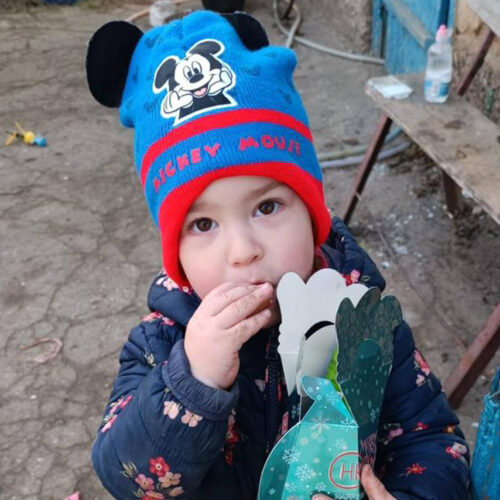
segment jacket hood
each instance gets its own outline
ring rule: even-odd
[[[342,221],[337,217],[333,217],[330,234],[326,242],[321,248],[323,255],[326,259],[328,266],[344,275],[348,284],[358,282],[362,283],[369,287],[376,287],[383,291],[385,287],[385,281],[375,264],[366,252],[359,246]],[[155,311],[182,325],[186,325],[200,303],[200,299],[190,287],[180,287],[162,271],[153,281],[148,294],[148,306],[151,311]]]

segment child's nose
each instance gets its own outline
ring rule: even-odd
[[[248,233],[249,232],[244,230],[234,231],[231,235],[228,235],[228,244],[227,248],[228,262],[233,266],[237,266],[248,265],[261,259],[263,255],[263,249],[261,245],[254,236]]]

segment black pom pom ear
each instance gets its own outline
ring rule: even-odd
[[[261,23],[253,17],[245,13],[240,12],[236,12],[231,14],[224,14],[223,16],[234,28],[237,32],[241,40],[246,47],[251,50],[257,50],[270,44],[266,33]]]
[[[134,50],[143,33],[136,25],[123,21],[114,21],[106,24],[97,30],[90,40],[88,46],[86,62],[87,80],[90,91],[94,98],[100,103],[109,107],[120,107],[121,101],[130,63]]]
[[[202,0],[202,3],[205,9],[214,11],[220,13],[229,13],[243,10],[244,0]]]

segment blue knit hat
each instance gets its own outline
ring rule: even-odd
[[[192,204],[208,185],[216,179],[239,175],[253,175],[273,178],[291,187],[301,198],[308,208],[313,222],[316,243],[320,244],[328,237],[330,218],[324,202],[321,172],[316,156],[306,113],[293,83],[292,75],[296,64],[295,52],[283,47],[269,46],[264,29],[254,18],[242,13],[224,16],[208,11],[198,11],[180,19],[143,34],[136,26],[123,22],[109,23],[98,30],[90,41],[87,59],[87,70],[89,86],[94,97],[103,104],[120,108],[120,120],[126,127],[135,127],[135,163],[151,214],[162,235],[163,261],[166,273],[180,284],[187,284],[178,260],[179,237],[184,219]]]

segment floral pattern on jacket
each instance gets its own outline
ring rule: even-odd
[[[166,462],[162,456],[149,459],[149,470],[151,477],[147,476],[143,473],[139,473],[136,465],[132,462],[122,463],[122,474],[126,477],[134,481],[140,487],[132,493],[138,498],[145,500],[162,500],[175,497],[182,495],[184,491],[181,485],[180,487],[181,474],[176,474],[171,472],[170,467]]]
[[[132,331],[120,355],[120,371],[114,384],[102,429],[109,422],[109,426],[98,434],[92,450],[92,460],[96,472],[112,495],[121,500],[183,498],[256,500],[259,476],[266,458],[266,425],[265,341],[269,332],[258,332],[240,351],[240,371],[236,382],[229,392],[205,386],[191,375],[183,344],[186,325],[198,305],[196,295],[190,290],[181,290],[164,275],[156,278],[149,293],[149,306],[152,313]],[[394,358],[381,412],[375,469],[381,475],[387,490],[402,498],[443,498],[457,500],[465,498],[468,481],[468,450],[455,415],[451,410],[439,383],[415,345],[409,326],[404,322],[394,330]],[[385,282],[368,256],[357,244],[341,221],[334,219],[331,239],[322,249],[329,265],[344,275],[347,283],[361,282],[383,290]],[[287,414],[282,404],[278,415],[283,432],[298,415],[294,404]],[[275,398],[286,402],[287,392],[278,385]],[[249,347],[259,336],[263,342]],[[320,268],[324,262],[318,257],[316,265]]]

